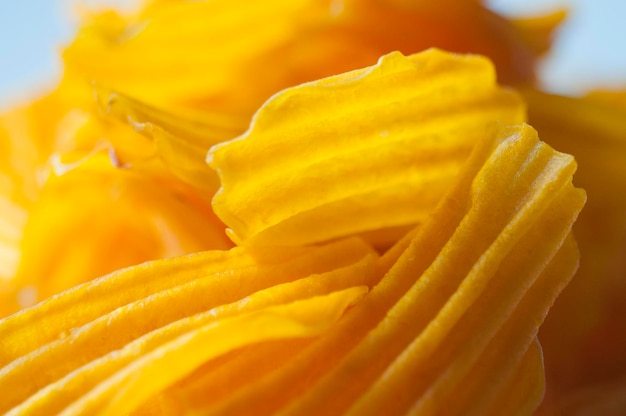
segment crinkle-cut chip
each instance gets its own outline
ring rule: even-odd
[[[497,148],[473,181],[469,212],[439,255],[412,287],[387,313],[385,318],[333,369],[289,407],[287,414],[331,414],[344,412],[353,403],[350,414],[402,414],[412,408],[416,413],[431,414],[441,411],[450,391],[456,387],[499,330],[511,322],[521,300],[530,295],[529,288],[538,283],[538,277],[553,278],[546,266],[562,244],[584,200],[584,195],[573,188],[571,179],[575,166],[573,158],[555,152],[546,145],[537,141],[536,133],[529,128],[524,128]],[[545,291],[546,301],[537,301],[523,311],[531,324],[529,339],[514,338],[523,353],[534,336],[541,321],[558,290]],[[574,270],[570,267],[556,274],[567,283]],[[577,264],[577,256],[568,256],[568,263]],[[338,390],[340,386],[353,378],[349,387]]]
[[[119,308],[81,327],[72,329],[72,334],[61,340],[49,343],[34,351],[21,357],[0,370],[2,385],[26,386],[15,388],[3,398],[4,403],[16,403],[43,388],[13,410],[19,413],[48,414],[55,413],[95,385],[104,377],[108,376],[133,360],[184,332],[223,318],[273,305],[324,294],[354,286],[364,285],[372,286],[379,276],[376,266],[376,256],[372,253],[364,253],[364,257],[354,263],[318,274],[298,278],[297,264],[285,265],[297,280],[276,284],[276,277],[253,276],[262,285],[276,285],[256,292],[240,300],[241,292],[236,288],[228,288],[228,283],[222,283],[221,287],[215,284],[215,275],[208,279],[198,278],[189,284],[174,287]],[[32,374],[33,368],[47,368],[33,379]],[[237,283],[233,270],[229,270],[233,283]],[[245,279],[239,279],[238,283],[244,283]],[[116,334],[113,338],[106,334]]]
[[[54,408],[95,383],[97,379],[184,330],[210,320],[242,310],[253,310],[263,306],[323,294],[349,286],[362,285],[372,286],[380,276],[372,250],[358,239],[349,239],[323,247],[289,250],[266,256],[235,248],[228,252],[210,252],[196,256],[153,263],[141,271],[139,267],[115,274],[64,294],[34,308],[21,313],[0,323],[9,337],[2,341],[5,355],[13,348],[12,354],[4,359],[6,364],[0,371],[0,388],[7,387],[7,392],[0,399],[0,410],[13,407],[50,383],[44,391],[56,392],[60,397],[50,393],[32,398],[25,408],[46,406],[44,413],[57,412]],[[203,315],[203,311],[234,301],[270,286],[275,287],[256,294],[238,304],[214,309]],[[51,324],[32,319],[37,311],[49,316]],[[66,311],[63,296],[79,301]],[[23,345],[24,338],[29,335],[35,338],[36,345]],[[48,336],[36,332],[39,326],[50,330]],[[16,327],[32,322],[32,328]],[[195,314],[200,314],[185,320],[169,324]],[[39,377],[32,379],[32,373],[37,373]],[[94,304],[95,298],[103,303]]]
[[[98,152],[76,163],[75,167],[59,174],[51,174],[42,188],[37,202],[30,210],[23,232],[21,244],[21,260],[15,279],[22,287],[33,286],[37,288],[39,301],[81,283],[142,262],[213,249],[229,249],[232,245],[224,233],[224,226],[215,216],[206,202],[197,197],[191,188],[166,176],[147,175],[114,166],[105,152]]]
[[[224,114],[213,114],[187,109],[180,115],[155,108],[118,92],[113,92],[101,86],[95,86],[102,113],[109,119],[115,119],[131,126],[137,131],[150,139],[154,147],[154,154],[178,177],[209,197],[213,195],[219,187],[219,181],[214,171],[207,167],[205,162],[206,154],[211,146],[234,137],[244,132],[249,121]],[[123,165],[131,165],[136,161],[143,161],[127,154],[124,150],[118,151],[118,147],[124,148],[124,143],[113,143],[116,153],[121,153]]]
[[[115,272],[108,276],[80,285],[35,306],[12,315],[0,321],[2,335],[0,353],[0,365],[4,366],[10,362],[50,342],[70,336],[71,330],[93,321],[119,308],[171,288],[191,283],[195,280],[203,278],[212,279],[215,291],[212,295],[215,302],[226,302],[230,299],[235,300],[271,284],[277,284],[313,274],[326,272],[351,264],[372,253],[371,248],[358,239],[345,239],[324,246],[256,252],[241,248],[235,248],[228,251],[212,251],[152,262]],[[196,304],[201,303],[206,293],[194,293]]]
[[[213,147],[208,157],[211,166],[219,172],[222,186],[213,201],[214,211],[230,228],[231,239],[243,245],[295,245],[308,244],[353,234],[413,225],[424,220],[454,182],[457,174],[472,148],[498,121],[505,124],[520,123],[524,118],[524,105],[516,94],[497,86],[492,65],[487,59],[476,56],[460,56],[433,49],[407,58],[397,52],[382,57],[375,66],[292,88],[274,96],[257,113],[250,128],[243,136]]]
[[[202,368],[165,394],[163,399],[171,403],[178,402],[177,407],[194,402],[204,405],[210,401],[216,401],[244,383],[250,383],[278,367],[294,356],[305,344],[299,341],[294,345],[275,344],[258,347],[244,351],[236,357],[217,367],[211,364],[206,368]],[[240,311],[258,307],[259,302],[282,302],[286,300],[316,295],[359,284],[371,285],[372,281],[379,277],[372,257],[370,256],[351,266],[321,275],[317,275],[274,287],[254,294],[236,304],[220,308],[210,312],[211,315],[233,312],[235,308]],[[211,394],[207,395],[208,390]]]
[[[549,307],[574,273],[578,265],[576,260],[578,253],[574,239],[570,233],[563,245],[534,285],[517,306],[515,311],[493,338],[461,382],[446,391],[440,387],[438,393],[441,400],[442,390],[451,397],[455,397],[454,402],[447,405],[445,410],[451,414],[514,414],[511,410],[497,408],[512,400],[509,396],[518,394],[511,390],[508,384],[515,383],[517,388],[526,388],[514,379],[518,378],[516,372],[524,374],[525,371],[539,371],[535,376],[528,374],[528,378],[544,378],[543,365],[542,361],[532,368],[521,368],[522,356],[533,342],[536,342],[537,325],[542,322]],[[541,404],[545,382],[535,386],[541,389],[528,397],[524,406],[520,408],[520,414],[529,414]],[[448,375],[442,378],[444,382],[450,383],[450,370]],[[436,391],[431,384],[430,391]],[[525,412],[522,408],[529,408]]]
[[[437,391],[456,388],[477,360],[489,358],[482,355],[494,351],[494,362],[488,362],[504,375],[511,373],[530,345],[549,306],[572,275],[578,263],[577,254],[567,237],[573,223],[585,200],[584,192],[573,187],[571,181],[575,166],[573,157],[556,152],[537,139],[536,132],[527,126],[505,131],[498,140],[483,140],[475,150],[454,188],[418,232],[411,244],[376,287],[335,326],[287,364],[252,384],[244,386],[221,401],[196,410],[212,414],[241,415],[266,415],[281,410],[281,414],[341,414],[352,406],[355,413],[370,411],[376,414],[404,414],[416,401],[428,398],[425,394],[431,386]],[[396,360],[418,365],[392,365]],[[511,359],[506,353],[507,348],[516,349]],[[533,407],[537,404],[537,396],[532,395]],[[489,382],[484,393],[489,398]]]
[[[92,389],[64,409],[60,414],[65,415],[93,414],[98,409],[101,414],[125,414],[133,410],[156,393],[180,379],[205,362],[235,349],[267,340],[296,338],[317,336],[333,325],[347,308],[360,300],[367,291],[366,286],[357,286],[325,295],[297,301],[284,305],[272,306],[256,311],[218,320],[191,330],[182,334],[132,361],[110,376],[104,379]]]
[[[420,339],[416,339],[388,368],[381,378],[368,390],[351,410],[351,414],[376,414],[376,409],[386,408],[391,414],[398,407],[397,398],[392,391],[398,392],[398,384],[413,383],[402,391],[403,397],[420,397],[411,406],[410,414],[429,415],[444,412],[451,415],[485,415],[500,395],[509,395],[505,388],[509,379],[536,336],[538,328],[554,300],[573,275],[577,267],[578,253],[571,237],[561,248],[533,284],[525,293],[518,293],[516,298],[506,296],[506,288],[496,282],[484,293],[485,302],[474,306],[455,325],[453,331],[431,357],[425,361],[419,350]],[[520,277],[513,270],[529,269],[529,263],[537,270],[545,267],[545,257],[539,255],[537,260],[527,263],[523,257],[516,260],[524,266],[505,271],[506,277],[499,275],[494,278],[513,281],[510,276]],[[538,229],[532,239],[525,238],[528,243],[515,248],[532,253],[532,242],[540,241],[544,230]],[[542,402],[535,397],[534,401],[525,404],[533,411]],[[508,303],[506,313],[498,304]],[[431,325],[444,325],[438,318]],[[419,396],[419,386],[424,386],[424,392]],[[459,398],[452,403],[448,402],[450,397]],[[553,219],[563,212],[555,212]],[[367,406],[373,404],[371,411]],[[484,318],[493,315],[489,320]]]
[[[545,355],[548,393],[546,403],[589,385],[598,384],[626,374],[626,309],[624,300],[626,296],[626,263],[624,255],[626,251],[626,95],[622,92],[606,93],[594,93],[584,98],[574,98],[551,95],[532,90],[521,90],[528,103],[531,122],[538,130],[543,140],[560,150],[571,154],[576,158],[579,168],[574,181],[588,192],[588,201],[573,229],[582,254],[580,269],[551,311],[539,336]]]

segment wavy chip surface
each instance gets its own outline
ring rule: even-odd
[[[0,396],[0,410],[5,411],[36,394],[20,407],[19,413],[31,408],[36,412],[51,413],[62,409],[97,385],[102,377],[108,376],[173,338],[213,322],[224,316],[290,302],[352,287],[372,285],[376,276],[375,255],[368,246],[355,238],[322,247],[260,254],[236,248],[226,252],[216,251],[156,262],[125,270],[77,287],[38,305],[7,318],[1,324],[3,337],[0,352],[0,388],[7,393]],[[257,291],[272,288],[267,294]]]
[[[503,132],[498,140],[483,140],[468,163],[455,186],[377,286],[334,327],[308,347],[289,364],[244,387],[228,399],[200,408],[208,414],[297,414],[502,414],[501,409],[517,405],[531,412],[542,400],[541,382],[542,372],[535,345],[538,328],[554,300],[579,266],[576,246],[569,235],[572,224],[585,201],[585,192],[573,187],[571,180],[575,167],[573,157],[556,152],[540,141],[532,128],[524,126]],[[458,404],[450,403],[450,397],[460,398]],[[523,360],[531,367],[521,368]]]
[[[374,242],[384,246],[394,241],[415,224],[422,222],[452,185],[462,165],[473,147],[496,123],[513,124],[524,121],[524,105],[516,94],[497,86],[492,64],[482,57],[453,55],[435,49],[406,58],[398,52],[383,56],[375,66],[292,88],[273,97],[257,113],[248,131],[237,139],[213,147],[209,155],[210,165],[218,171],[222,186],[213,201],[214,211],[230,229],[230,237],[241,245],[305,245],[348,235],[398,230]]]
[[[0,412],[12,415],[175,414],[242,415],[474,415],[533,414],[544,395],[543,359],[536,335],[548,311],[578,267],[578,251],[570,230],[585,202],[585,193],[571,184],[576,162],[540,141],[535,130],[523,124],[501,128],[497,123],[517,123],[525,114],[518,96],[496,86],[490,64],[482,58],[451,55],[434,50],[407,58],[397,53],[383,57],[377,66],[304,85],[274,96],[258,113],[249,131],[238,139],[212,148],[212,163],[220,173],[223,187],[213,204],[242,246],[147,263],[82,284],[0,321]],[[362,237],[393,246],[381,256]]]
[[[356,414],[464,414],[501,414],[502,409],[535,409],[542,397],[543,366],[535,337],[548,309],[578,266],[578,254],[569,230],[585,200],[585,193],[573,187],[574,158],[557,152],[538,140],[535,131],[524,125],[481,140],[450,192],[410,241],[404,241],[379,260],[369,247],[356,238],[318,247],[256,252],[241,248],[152,263],[85,284],[2,321],[2,395],[1,409],[12,414],[117,414],[134,411],[180,412],[195,411],[205,414]]]

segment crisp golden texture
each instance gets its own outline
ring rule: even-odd
[[[526,19],[501,18],[475,0],[145,0],[136,13],[85,12],[76,39],[63,51],[64,73],[56,89],[33,103],[0,116],[0,317],[28,307],[0,321],[0,412],[14,415],[81,414],[382,415],[531,415],[548,392],[540,414],[607,413],[624,409],[626,361],[626,266],[622,258],[626,243],[626,95],[597,93],[578,101],[525,89],[522,96],[495,83],[524,88],[533,86],[536,59],[549,49],[551,35],[565,13]],[[582,254],[581,269],[538,335],[547,313],[578,267],[578,250],[571,231],[586,194],[572,185],[575,159],[549,147],[571,153],[581,166],[574,183],[589,190],[590,204],[574,228]],[[542,141],[526,122],[526,102]],[[485,55],[455,55],[434,48]],[[197,254],[138,264],[193,252]]]
[[[11,415],[172,414],[266,415],[473,414],[532,413],[544,397],[543,361],[536,335],[549,309],[578,267],[578,251],[570,230],[586,200],[585,192],[572,186],[575,160],[540,141],[536,131],[524,123],[525,106],[517,94],[496,85],[493,65],[483,57],[454,55],[435,49],[407,57],[398,52],[383,56],[377,65],[294,87],[276,95],[260,108],[244,135],[213,147],[207,158],[219,174],[221,189],[212,202],[239,247],[144,263],[77,286],[0,321],[0,411]],[[57,197],[66,184],[101,176],[126,182],[140,201],[155,199],[161,213],[172,212],[166,223],[183,227],[174,236],[197,233],[213,242],[219,237],[192,227],[200,221],[175,206],[215,186],[197,156],[236,129],[222,118],[195,118],[188,108],[178,116],[99,86],[100,108],[111,117],[101,124],[89,117],[77,136],[86,147],[103,131],[116,132],[105,143],[113,157],[97,152],[86,157],[80,145],[56,159],[63,175],[51,176],[38,198],[56,208],[41,212],[41,228],[66,212]],[[229,8],[206,2],[196,7],[217,7],[227,22]],[[64,277],[78,278],[85,267],[79,265]],[[150,208],[138,211],[148,223],[153,217]],[[206,203],[206,195],[197,197],[198,207]],[[147,184],[162,177],[156,190]],[[170,2],[155,2],[153,12]],[[136,235],[146,230],[140,223]]]
[[[31,255],[21,259],[21,249],[32,252],[31,237],[23,234],[32,209],[38,209],[42,175],[35,173],[48,170],[50,159],[79,149],[84,157],[95,150],[109,149],[116,167],[138,171],[148,176],[170,173],[196,190],[198,195],[185,195],[185,199],[210,199],[220,184],[214,172],[204,168],[204,156],[210,146],[243,133],[260,105],[279,90],[306,82],[371,65],[382,55],[398,50],[408,55],[434,46],[462,53],[474,52],[490,56],[498,70],[499,79],[509,84],[533,82],[535,59],[546,50],[551,34],[563,15],[558,13],[537,19],[511,20],[497,15],[476,1],[470,1],[314,0],[272,0],[261,5],[248,1],[146,0],[134,14],[106,11],[81,13],[80,32],[64,51],[63,77],[56,89],[34,103],[0,118],[0,209],[0,316],[5,316],[46,297],[49,293],[16,277],[18,267],[30,272]],[[118,267],[124,267],[164,256],[158,247],[166,232],[155,239],[130,237],[136,257],[117,250],[86,252],[87,257],[100,259],[92,270],[75,268],[81,279],[63,278],[67,284],[87,280]],[[365,232],[361,235],[382,247],[388,246],[410,228],[402,226]],[[137,231],[122,221],[110,227],[128,237]],[[38,245],[55,246],[55,238],[44,233],[37,238]],[[221,237],[201,249],[222,249]],[[94,105],[93,85],[100,94],[102,106]],[[209,220],[202,228],[215,226],[220,233],[222,225]],[[102,204],[117,207],[116,198],[107,198]],[[103,248],[98,242],[88,241],[86,247]],[[93,234],[110,241],[117,235]],[[128,124],[148,138],[133,133]],[[68,287],[52,283],[48,287]],[[141,230],[146,237],[151,231]]]
[[[157,262],[119,272],[83,285],[6,319],[0,323],[3,333],[0,378],[0,388],[7,391],[0,399],[0,410],[5,411],[34,395],[14,412],[54,413],[59,411],[89,392],[101,382],[158,347],[178,337],[223,318],[325,294],[354,286],[372,285],[376,277],[375,256],[369,247],[357,240],[352,239],[317,248],[299,249],[268,253],[252,253],[237,248],[227,252],[210,252]],[[47,369],[32,380],[32,371],[38,368]],[[316,323],[312,316],[310,324]]]
[[[243,136],[212,148],[209,154],[210,165],[218,171],[222,186],[212,202],[215,212],[228,227],[231,238],[240,245],[294,245],[309,244],[347,235],[393,229],[404,231],[423,220],[450,187],[472,148],[490,126],[496,123],[513,124],[524,121],[524,105],[516,94],[496,86],[494,69],[489,61],[477,56],[456,56],[436,49],[406,58],[398,53],[386,55],[375,66],[289,89],[273,97],[256,114],[248,131]],[[397,232],[386,235],[387,241],[375,241],[383,246],[394,242],[402,234]],[[288,204],[276,203],[284,199]]]
[[[286,406],[284,414],[339,414],[351,408],[357,415],[367,411],[400,414],[412,408],[437,411],[448,409],[449,394],[463,389],[465,377],[485,377],[495,373],[520,389],[529,390],[527,383],[512,383],[514,374],[536,336],[538,328],[552,302],[574,273],[578,259],[575,245],[566,237],[585,199],[583,192],[572,187],[571,180],[575,165],[571,157],[557,153],[538,140],[530,127],[507,132],[502,143],[493,150],[491,141],[485,140],[465,169],[456,187],[420,229],[411,244],[377,286],[332,329],[283,368],[270,372],[258,382],[249,384],[229,398],[200,409],[211,414],[270,414]],[[504,389],[504,383],[479,383],[474,393],[479,400],[468,400],[461,413],[475,409],[478,414],[494,405],[500,394],[505,396],[501,400],[515,400],[515,393]],[[528,412],[539,404],[542,395],[535,391],[525,402]],[[533,374],[530,379],[540,378],[540,374]],[[492,371],[482,372],[483,365]]]
[[[409,241],[403,239],[379,261],[373,251],[359,239],[348,239],[317,247],[262,250],[235,248],[225,252],[209,252],[135,267],[83,285],[0,322],[4,334],[0,377],[3,394],[0,408],[10,414],[119,414],[135,410],[165,412],[197,411],[212,414],[342,414],[400,414],[409,413],[494,414],[513,405],[525,415],[536,408],[543,394],[534,382],[542,379],[542,365],[536,343],[537,331],[551,304],[572,276],[578,264],[577,248],[568,234],[586,196],[572,186],[573,158],[556,152],[537,139],[536,132],[527,125],[488,133],[480,140],[449,193]],[[208,385],[228,384],[212,398]],[[260,360],[274,363],[252,370]],[[33,369],[46,368],[32,380]],[[448,401],[451,394],[459,398],[459,403]]]
[[[137,406],[165,387],[189,373],[200,364],[210,359],[240,347],[274,339],[285,339],[316,336],[324,332],[338,319],[347,307],[359,300],[367,291],[367,287],[359,286],[318,297],[296,301],[286,305],[268,307],[259,311],[223,319],[211,324],[198,328],[175,339],[142,356],[99,384],[95,388],[65,409],[61,414],[71,415],[78,414],[90,415],[97,411],[104,415],[118,415],[134,410]]]

